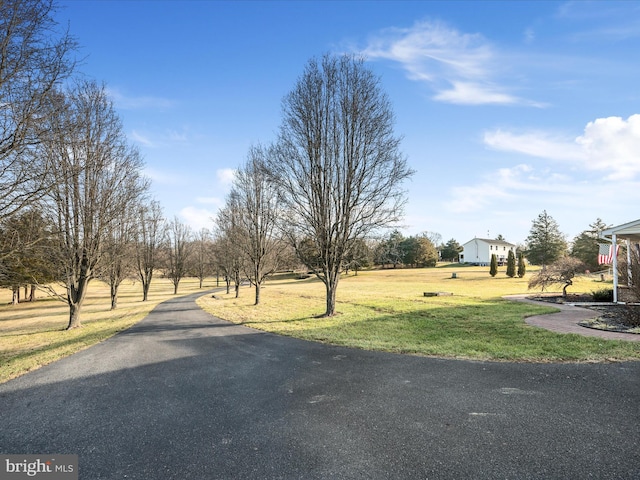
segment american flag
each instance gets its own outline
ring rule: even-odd
[[[613,258],[613,244],[599,244],[598,262],[599,266],[604,264],[608,265],[612,264]],[[619,246],[616,249],[616,257],[617,255]]]

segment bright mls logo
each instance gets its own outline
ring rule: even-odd
[[[78,480],[78,455],[0,455],[0,480],[27,479],[68,480]]]

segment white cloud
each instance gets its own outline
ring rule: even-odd
[[[576,142],[583,150],[587,168],[600,171],[609,172],[605,177],[611,180],[618,180],[632,178],[640,173],[640,115],[636,114],[629,117],[626,121],[619,117],[601,118],[587,124],[583,135],[577,138]]]
[[[551,212],[568,239],[572,239],[598,217],[602,218],[608,223],[618,224],[629,221],[630,208],[640,202],[640,181],[629,180],[614,182],[603,182],[598,179],[586,180],[577,175],[571,176],[557,173],[547,169],[537,169],[525,164],[509,168],[503,168],[488,172],[475,183],[451,188],[449,198],[444,201],[445,209],[451,214],[446,217],[453,220],[448,228],[455,232],[463,223],[465,231],[480,234],[490,228],[493,233],[506,233],[510,241],[524,241],[535,216],[545,209]],[[619,192],[625,192],[622,198]]]
[[[495,88],[487,85],[483,85],[475,83],[452,81],[453,89],[442,90],[432,98],[440,101],[457,104],[470,105],[495,104],[508,104],[519,103],[519,99],[505,93],[501,92],[499,88]]]
[[[180,215],[183,219],[191,228],[195,232],[199,231],[204,228],[211,229],[213,226],[216,212],[208,209],[198,208],[192,206],[188,206],[179,211]]]
[[[198,197],[196,200],[198,203],[215,205],[216,207],[220,207],[224,204],[224,200],[218,197]]]
[[[235,177],[235,169],[227,168],[223,168],[225,169],[220,169],[216,171],[216,175],[218,180],[222,185],[227,186],[231,185]]]
[[[524,38],[524,43],[529,45],[533,43],[534,42],[536,37],[534,29],[530,27],[526,28],[523,34]]]
[[[173,185],[173,186],[186,184],[186,178],[182,175],[172,171],[163,171],[149,166],[145,166],[143,170],[144,175],[150,179],[155,183],[163,185]]]
[[[508,88],[498,84],[496,77],[508,62],[501,60],[500,55],[492,45],[481,35],[462,33],[440,22],[422,21],[409,28],[393,28],[382,31],[377,37],[371,39],[368,45],[361,53],[371,59],[384,59],[398,62],[406,71],[410,79],[429,83],[436,91],[434,100],[465,105],[498,104],[504,105],[521,104],[533,106],[544,106],[541,104],[523,99],[508,93]]]
[[[187,127],[183,127],[181,131],[174,129],[166,129],[162,131],[156,131],[152,133],[142,132],[138,130],[134,130],[129,134],[129,138],[134,142],[144,147],[156,149],[175,146],[177,144],[183,146],[191,141],[191,133]]]
[[[640,174],[640,115],[636,114],[625,120],[619,117],[600,118],[587,124],[582,135],[574,139],[561,138],[548,132],[538,131],[515,133],[499,130],[484,133],[484,143],[492,149],[523,154],[544,159],[564,161],[588,170],[602,172],[605,180],[633,179]]]
[[[152,148],[156,146],[155,145],[153,141],[148,137],[142,134],[135,130],[134,129],[130,135],[131,140],[134,142],[146,147]]]
[[[523,164],[510,168],[502,168],[482,176],[482,181],[476,185],[456,186],[451,189],[452,199],[446,205],[447,210],[454,213],[464,213],[484,210],[490,205],[497,201],[512,201],[515,197],[517,192],[533,189],[537,182],[529,183],[522,178],[527,174],[532,174],[533,169],[528,165]]]
[[[576,144],[565,138],[555,137],[549,133],[541,131],[532,131],[524,133],[513,133],[499,129],[491,132],[485,132],[484,137],[484,141],[485,145],[492,149],[502,151],[515,152],[537,157],[559,160],[581,160],[583,157],[581,150]]]
[[[129,96],[114,88],[108,88],[107,92],[113,101],[116,107],[125,110],[152,109],[166,109],[174,106],[175,102],[171,100],[159,97],[149,96]]]

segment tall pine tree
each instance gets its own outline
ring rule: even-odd
[[[527,247],[526,256],[530,263],[544,267],[552,263],[566,254],[567,248],[567,244],[562,233],[560,231],[557,222],[544,210],[532,223],[532,227],[527,238]]]
[[[611,226],[606,224],[598,217],[595,222],[589,225],[588,229],[582,232],[574,239],[571,251],[571,256],[579,259],[586,265],[588,269],[594,271],[598,270],[599,233]]]

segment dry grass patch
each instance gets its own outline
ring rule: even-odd
[[[26,302],[11,306],[11,292],[5,289],[0,289],[0,383],[100,342],[140,321],[159,303],[173,297],[173,286],[167,279],[157,279],[152,282],[147,303],[142,301],[142,290],[139,283],[128,281],[121,286],[118,302],[118,309],[110,311],[109,287],[102,282],[94,281],[90,284],[86,299],[81,313],[82,327],[69,331],[64,330],[68,323],[69,307],[62,301],[45,296],[43,292],[38,292],[39,298],[34,302]],[[197,279],[185,279],[180,284],[179,295],[197,292],[199,285]],[[212,286],[210,281],[206,289]]]

